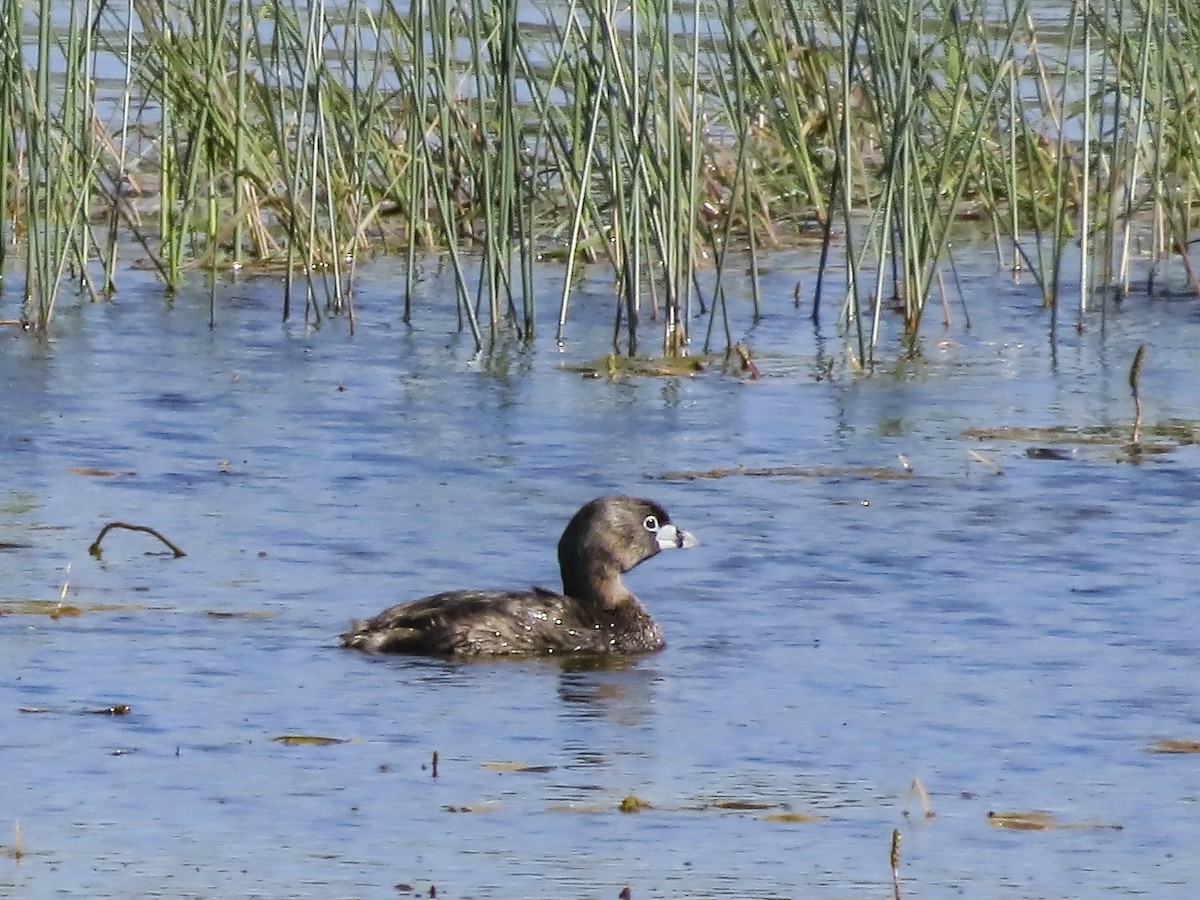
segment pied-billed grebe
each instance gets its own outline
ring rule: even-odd
[[[693,535],[674,526],[664,508],[653,501],[624,496],[610,496],[589,501],[569,522],[557,546],[564,594],[535,587],[530,591],[463,590],[441,593],[389,608],[372,619],[355,622],[350,631],[341,635],[341,646],[365,651],[466,657],[513,655],[524,656],[581,653],[639,653],[657,650],[665,645],[658,625],[622,583],[621,575],[662,550],[694,547],[698,542]]]

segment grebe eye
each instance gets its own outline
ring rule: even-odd
[[[657,518],[653,515],[649,515],[644,519],[643,524],[644,528],[648,531],[655,532],[659,529],[659,524]]]

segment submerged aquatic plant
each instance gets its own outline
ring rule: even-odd
[[[455,321],[481,347],[505,331],[532,338],[537,320],[535,278],[548,271],[561,280],[556,330],[564,341],[580,267],[602,262],[613,276],[613,352],[643,353],[647,318],[661,330],[655,353],[684,354],[696,319],[706,318],[704,345],[735,347],[735,317],[762,313],[756,262],[762,252],[818,237],[824,242],[812,310],[817,316],[827,284],[844,285],[840,314],[861,361],[872,360],[895,310],[901,336],[916,337],[932,298],[950,321],[945,269],[953,266],[952,239],[966,221],[994,236],[998,262],[1033,272],[1056,324],[1064,258],[1079,254],[1081,317],[1095,288],[1128,291],[1135,230],[1145,222],[1154,254],[1187,260],[1200,168],[1195,127],[1200,67],[1200,15],[1186,3],[1104,0],[1070,5],[1064,20],[1040,26],[1028,1],[885,0],[879,4],[826,0],[701,0],[684,8],[657,0],[498,0],[314,3],[195,0],[73,5],[65,23],[39,0],[36,39],[27,39],[25,4],[0,0],[0,207],[6,248],[23,247],[23,321],[47,328],[65,284],[76,282],[92,300],[115,291],[123,258],[136,252],[172,290],[192,271],[269,270],[287,273],[283,317],[341,315],[354,327],[354,266],[365,254],[400,253],[408,260],[403,313],[411,319],[423,258],[435,253],[453,273]],[[728,302],[733,273],[746,274],[747,305]]]

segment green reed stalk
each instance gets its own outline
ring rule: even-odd
[[[1066,124],[1066,109],[1073,90],[1072,79],[1075,73],[1070,67],[1065,67],[1062,76],[1057,108],[1062,112],[1057,124],[1056,159],[1057,176],[1053,182],[1054,216],[1052,255],[1049,296],[1051,305],[1050,337],[1056,336],[1060,301],[1063,256],[1070,236],[1071,229],[1069,220],[1068,195],[1074,196],[1077,192],[1072,189],[1073,169]],[[1064,44],[1065,54],[1069,57],[1075,52],[1078,27],[1077,7],[1073,6],[1069,12]],[[1089,90],[1089,86],[1085,83],[1075,89],[1085,93]]]
[[[183,262],[180,244],[169,237],[177,232],[176,222],[179,214],[179,163],[176,151],[180,138],[175,119],[175,93],[173,82],[173,68],[167,56],[163,40],[152,44],[148,41],[143,50],[143,59],[153,58],[152,54],[158,54],[160,111],[160,148],[158,159],[159,204],[158,209],[159,252],[169,288],[176,288],[181,281]],[[157,21],[153,21],[147,11],[141,18],[141,26],[149,35],[165,37],[171,33],[169,0],[160,0],[157,10]],[[134,18],[130,16],[127,25],[125,64],[125,87],[123,93],[123,108],[127,110],[130,103],[132,78],[134,70],[133,41]],[[124,167],[124,149],[117,162],[118,178]],[[129,128],[122,127],[122,149]]]
[[[1095,27],[1102,36],[1105,47],[1100,74],[1100,85],[1107,85],[1108,95],[1097,110],[1095,151],[1099,170],[1096,175],[1097,191],[1097,207],[1104,207],[1096,227],[1101,234],[1099,257],[1101,266],[1100,281],[1120,298],[1122,291],[1116,283],[1116,247],[1119,212],[1115,201],[1119,172],[1114,164],[1119,143],[1119,121],[1126,91],[1124,72],[1126,66],[1123,33],[1125,24],[1124,13],[1126,4],[1118,2],[1114,22],[1108,24],[1107,17],[1094,17]],[[1114,30],[1122,40],[1113,40]]]
[[[245,262],[246,227],[244,210],[248,209],[251,184],[246,175],[248,133],[250,126],[245,115],[247,109],[250,56],[250,34],[252,27],[250,0],[238,0],[238,25],[236,46],[233,121],[233,190],[234,222],[230,262],[234,270],[240,270]]]
[[[848,0],[841,0],[837,13],[837,20],[843,39],[838,93],[840,97],[838,127],[837,163],[842,175],[840,190],[841,214],[845,232],[845,271],[846,291],[843,306],[845,319],[854,323],[858,360],[867,360],[866,334],[863,329],[862,306],[859,297],[858,260],[852,225],[854,200],[853,161],[858,154],[852,152],[856,146],[855,108],[853,86],[859,80],[852,77],[857,68],[857,56],[867,11],[858,4],[854,17],[849,16]],[[814,322],[816,309],[814,300]]]
[[[475,81],[476,120],[484,129],[476,138],[483,146],[477,158],[482,210],[483,249],[476,307],[478,313],[483,292],[487,292],[490,337],[494,342],[502,322],[501,294],[506,278],[504,271],[507,260],[506,248],[503,241],[504,225],[500,218],[505,204],[497,195],[498,182],[497,162],[487,146],[492,140],[492,110],[508,99],[501,93],[504,77],[503,73],[488,73],[484,59],[493,29],[489,22],[489,34],[486,38],[483,31],[483,9],[477,9],[469,18],[470,65]],[[490,74],[498,74],[500,78],[489,78]]]
[[[64,53],[64,77],[61,114],[64,161],[70,168],[68,178],[75,188],[74,206],[78,211],[65,235],[70,248],[64,248],[80,278],[86,284],[90,284],[88,266],[93,241],[90,220],[92,191],[92,122],[90,100],[91,93],[86,44],[91,32],[84,14],[84,6],[72,4],[65,44],[59,41]]]
[[[743,210],[747,243],[753,317],[754,323],[761,319],[761,308],[759,284],[756,233],[756,216],[748,166],[745,153],[740,153],[739,178],[742,194]],[[736,0],[728,0],[729,32],[733,39],[730,48],[730,65],[734,96],[740,99],[745,96],[742,73],[744,41],[736,14]],[[745,106],[739,103],[734,125],[738,146],[744,148],[749,140],[749,132]],[[731,341],[726,345],[732,347]]]
[[[458,245],[460,231],[457,194],[465,190],[466,148],[470,146],[471,136],[468,129],[454,130],[460,126],[455,110],[459,100],[453,65],[456,36],[452,28],[453,17],[446,0],[430,0],[429,21],[440,24],[440,28],[431,28],[431,48],[434,95],[440,144],[436,159],[429,141],[424,142],[430,168],[439,163],[444,177],[433,179],[433,193],[441,221],[443,235],[455,276],[460,330],[465,322],[472,335],[477,353],[483,346],[483,340],[475,311],[467,294],[465,277]]]
[[[1082,333],[1091,289],[1091,257],[1093,251],[1091,233],[1091,206],[1092,186],[1091,181],[1092,105],[1093,62],[1092,31],[1085,14],[1083,26],[1082,101],[1082,156],[1080,177],[1079,222],[1078,228],[1080,269],[1078,315],[1076,326],[1077,333]]]
[[[315,322],[321,319],[321,309],[317,301],[314,280],[321,262],[317,253],[320,224],[318,209],[320,193],[320,170],[323,145],[321,127],[325,76],[322,43],[324,32],[324,0],[309,4],[302,50],[302,66],[297,108],[296,164],[293,170],[292,201],[294,207],[304,212],[301,261],[305,275],[305,319],[311,316]]]
[[[1044,49],[1025,2],[902,0],[853,5],[847,0],[704,0],[687,15],[655,0],[569,0],[526,29],[518,1],[388,0],[379,7],[350,0],[337,9],[285,2],[248,28],[249,2],[136,0],[121,32],[89,29],[80,5],[65,36],[51,35],[45,13],[26,90],[17,25],[6,30],[0,152],[13,165],[15,148],[26,148],[27,169],[0,185],[0,203],[14,236],[26,238],[30,319],[48,322],[63,271],[78,269],[85,280],[99,244],[87,208],[101,196],[110,206],[108,239],[101,252],[108,289],[115,287],[118,249],[128,235],[149,245],[124,184],[158,192],[157,252],[167,287],[179,285],[190,267],[285,263],[289,275],[283,315],[291,315],[291,283],[303,266],[308,319],[328,311],[353,317],[354,262],[363,251],[401,245],[407,261],[404,317],[409,320],[426,251],[444,253],[455,281],[458,323],[482,346],[481,315],[492,341],[515,323],[530,338],[535,323],[534,259],[565,255],[558,335],[562,338],[581,262],[602,260],[615,279],[614,344],[632,353],[645,344],[638,318],[663,312],[663,353],[683,352],[700,271],[713,292],[705,345],[722,326],[729,347],[736,318],[760,316],[759,252],[800,238],[815,220],[827,234],[821,273],[836,251],[845,259],[844,323],[853,328],[861,360],[872,358],[887,332],[889,304],[900,304],[910,347],[948,254],[948,235],[963,214],[984,215],[1013,241],[1013,267],[1029,266],[1051,305],[1058,299],[1068,236],[1078,228],[1083,271],[1078,315],[1086,311],[1092,259],[1106,270],[1120,252],[1122,286],[1128,286],[1133,228],[1153,216],[1156,243],[1180,252],[1195,221],[1189,203],[1200,187],[1200,165],[1189,123],[1197,117],[1195,13],[1187,4],[1146,0],[1072,8],[1067,37]],[[127,67],[123,120],[110,144],[96,122],[86,65],[106,53]],[[736,300],[732,268],[746,259],[745,312]],[[49,79],[45,61],[56,51],[66,60],[64,81]],[[6,22],[20,23],[22,5],[0,0]],[[1029,49],[1020,57],[1012,48],[1018,32]]]
[[[1141,149],[1146,128],[1146,113],[1148,88],[1150,77],[1154,33],[1153,20],[1148,17],[1144,20],[1143,39],[1140,51],[1137,89],[1132,123],[1127,132],[1126,152],[1129,163],[1128,174],[1124,192],[1125,219],[1123,224],[1121,254],[1121,272],[1120,281],[1124,289],[1128,290],[1130,279],[1130,260],[1133,229],[1133,218],[1138,188],[1139,174],[1144,164]]]
[[[17,88],[23,81],[20,39],[23,15],[23,4],[18,0],[3,0],[0,4],[0,83],[3,87],[0,91],[0,173],[15,172],[15,144],[17,137],[14,120],[18,116],[20,107]],[[9,247],[20,235],[16,224],[22,215],[12,179],[0,176],[0,292],[4,289]]]
[[[689,67],[689,104],[686,115],[688,144],[686,150],[689,165],[686,177],[686,189],[687,203],[683,220],[685,227],[682,235],[686,251],[681,255],[676,284],[685,284],[682,311],[676,309],[677,318],[681,317],[676,333],[680,338],[672,342],[669,352],[679,353],[683,345],[689,341],[698,254],[699,236],[699,217],[703,211],[700,199],[702,182],[701,135],[700,47],[701,39],[700,4],[696,3],[692,7],[690,60]]]
[[[520,270],[523,317],[519,327],[524,340],[530,340],[534,337],[535,299],[532,283],[532,250],[528,239],[529,229],[523,219],[526,205],[523,201],[522,192],[527,180],[523,173],[522,136],[517,118],[518,94],[516,75],[518,70],[517,47],[520,27],[517,0],[506,0],[499,8],[498,34],[492,63],[499,86],[497,92],[499,118],[497,144],[500,152],[499,215],[501,246],[504,251],[502,273],[509,314],[515,325],[518,321],[513,295],[514,274],[513,269],[514,254]]]
[[[1011,79],[1007,100],[1007,155],[1005,169],[1004,195],[1007,199],[1009,235],[1010,239],[1011,269],[1014,275],[1023,268],[1019,237],[1021,233],[1020,214],[1021,181],[1018,172],[1019,167],[1018,152],[1018,125],[1021,108],[1018,98],[1019,86],[1018,80],[1015,76]],[[1015,58],[1009,58],[1009,65],[1015,70]]]
[[[27,196],[26,207],[31,218],[27,251],[25,306],[24,318],[42,331],[48,326],[59,288],[59,270],[57,262],[62,257],[63,223],[57,212],[62,172],[55,150],[58,143],[52,112],[54,97],[50,88],[50,76],[52,43],[49,0],[41,0],[39,7],[37,58],[34,80],[33,106],[24,108],[25,121],[30,123],[26,188]]]
[[[1195,277],[1190,262],[1189,246],[1195,223],[1194,200],[1198,184],[1198,167],[1200,151],[1196,146],[1194,121],[1199,107],[1200,85],[1196,76],[1200,62],[1200,50],[1196,46],[1196,36],[1200,31],[1200,17],[1190,5],[1163,2],[1157,14],[1153,4],[1135,4],[1136,13],[1145,16],[1159,50],[1160,63],[1151,87],[1155,108],[1147,123],[1150,182],[1149,191],[1155,225],[1154,248],[1156,261],[1165,258],[1167,244],[1173,254],[1177,253],[1195,288]],[[1171,103],[1171,98],[1187,98],[1183,104]]]
[[[411,323],[413,298],[416,285],[418,238],[424,230],[426,243],[433,243],[424,225],[424,211],[430,207],[426,164],[427,94],[424,87],[424,78],[428,68],[423,37],[426,29],[426,3],[417,1],[410,4],[411,29],[406,28],[404,20],[391,5],[386,12],[399,32],[397,43],[411,52],[411,65],[404,65],[404,54],[397,49],[393,68],[399,79],[399,96],[403,99],[402,108],[404,116],[400,123],[404,133],[407,160],[407,216],[409,220],[406,237],[406,259],[403,322]]]
[[[576,261],[581,255],[581,238],[584,232],[584,217],[589,205],[588,186],[591,182],[603,107],[604,93],[598,88],[591,93],[591,108],[586,120],[587,124],[582,145],[585,149],[582,157],[578,191],[574,207],[566,256],[566,267],[563,290],[560,300],[558,323],[556,337],[560,345],[565,339],[565,330]],[[600,65],[593,69],[597,83],[604,84],[607,77],[607,59],[600,59]]]
[[[1157,86],[1155,93],[1155,110],[1148,123],[1151,146],[1157,149],[1151,153],[1148,171],[1152,201],[1151,226],[1151,250],[1153,261],[1148,280],[1149,292],[1154,293],[1154,273],[1166,258],[1166,246],[1168,239],[1168,218],[1173,218],[1173,207],[1168,198],[1170,176],[1166,169],[1166,158],[1161,149],[1170,136],[1169,111],[1166,107],[1166,86],[1171,79],[1168,63],[1168,55],[1165,45],[1159,53],[1154,75]],[[1151,11],[1145,10],[1149,15],[1148,26],[1157,27],[1160,35],[1166,35],[1165,21],[1162,26],[1155,26]],[[1168,16],[1170,3],[1162,3],[1162,15]]]

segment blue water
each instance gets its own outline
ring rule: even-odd
[[[757,382],[711,368],[692,378],[589,379],[562,367],[602,355],[612,325],[603,280],[573,312],[566,348],[555,347],[549,298],[539,340],[478,357],[452,330],[446,283],[426,281],[412,328],[399,322],[397,272],[388,262],[367,267],[358,286],[356,334],[335,317],[318,328],[279,323],[281,284],[266,278],[218,288],[214,329],[202,285],[168,303],[150,283],[127,288],[110,304],[62,303],[49,341],[0,332],[1,432],[0,561],[0,845],[19,822],[23,857],[0,856],[0,897],[328,897],[614,898],[628,884],[634,897],[891,897],[891,831],[899,829],[903,897],[1193,897],[1200,881],[1194,826],[1200,789],[1196,757],[1146,753],[1156,738],[1200,738],[1200,642],[1193,614],[1199,451],[1187,446],[1135,463],[1113,446],[964,437],[967,428],[1128,425],[1128,366],[1138,342],[1150,342],[1142,383],[1147,423],[1197,419],[1200,317],[1194,303],[1133,298],[1051,343],[1034,288],[964,266],[972,329],[927,323],[920,360],[902,360],[888,326],[879,370],[856,375],[831,314],[817,331],[789,303],[796,279],[812,284],[812,259],[777,257],[764,288],[769,316],[751,328],[745,308],[732,313],[763,374]],[[540,662],[465,665],[341,652],[335,637],[350,619],[439,589],[555,584],[554,545],[565,521],[585,499],[614,491],[654,496],[702,546],[654,559],[627,577],[666,631],[668,649],[608,671],[571,671]],[[110,519],[154,526],[188,553],[175,560],[146,534],[110,532],[97,562],[86,548]],[[1017,832],[989,826],[988,811],[1046,811],[1069,828]],[[663,474],[739,467],[792,473],[672,481]],[[64,582],[80,616],[31,614],[28,601],[56,599]],[[1026,447],[1047,444],[1076,453],[1064,462],[1027,459]],[[328,735],[345,743],[294,747],[271,740],[282,735]],[[925,819],[912,780],[928,789],[935,817]],[[627,815],[617,805],[632,794],[654,808]],[[788,810],[818,818],[804,823],[767,820]],[[873,478],[874,468],[900,471],[903,454],[909,478]],[[128,716],[88,714],[121,703]]]

